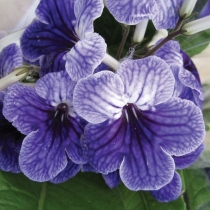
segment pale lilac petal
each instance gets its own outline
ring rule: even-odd
[[[20,167],[23,173],[32,180],[41,182],[50,180],[57,176],[67,165],[67,158],[65,152],[65,148],[58,133],[52,132],[54,131],[48,128],[43,125],[42,128],[27,135],[22,144],[19,161]]]
[[[146,19],[150,19],[154,18],[157,12],[158,12],[157,9],[156,1],[154,0],[140,0],[142,1],[136,0],[123,0],[125,1],[117,0],[106,0],[106,4],[109,10],[114,17],[117,21],[128,25],[133,25],[137,24],[141,21]]]
[[[178,42],[176,41],[171,41],[173,40],[169,41],[165,44],[159,49],[156,51],[155,55],[163,59],[168,65],[173,66],[173,65],[178,66],[183,66],[183,61],[182,54],[180,52],[180,46]]]
[[[0,53],[0,78],[4,77],[11,73],[14,69],[15,68],[22,66],[23,61],[22,56],[21,50],[20,49],[17,44],[11,44],[4,48]]]
[[[169,66],[161,59],[155,56],[151,56],[146,58],[137,60],[127,60],[123,62],[120,66],[120,68],[117,73],[122,79],[124,83],[125,87],[125,92],[126,92],[129,103],[135,103],[141,110],[148,109],[147,108],[163,102],[170,98],[172,95],[174,87],[174,78],[171,70]]]
[[[6,118],[11,122],[13,122],[13,125],[20,131],[24,134],[26,134],[26,135],[32,131],[34,131],[39,128],[41,122],[45,122],[49,117],[50,111],[54,111],[54,109],[47,101],[42,98],[38,96],[34,88],[24,86],[17,83],[9,87],[6,95],[4,99],[4,104],[3,113]]]
[[[73,177],[80,171],[80,167],[82,167],[78,164],[73,163],[71,160],[69,160],[67,165],[65,169],[59,173],[56,177],[49,181],[55,184],[61,183],[64,182]]]
[[[95,33],[90,33],[85,36],[85,38],[77,42],[77,44],[72,48],[70,52],[66,54],[66,70],[70,76],[72,80],[77,81],[82,78],[86,77],[94,72],[94,70],[102,61],[105,55],[106,51],[106,44],[103,38],[99,35]]]
[[[76,19],[75,29],[77,34],[80,38],[83,38],[86,32],[94,32],[93,25],[93,21],[97,18],[101,16],[104,6],[103,1],[99,0],[76,0],[75,3],[74,7],[74,11]]]
[[[157,15],[153,19],[154,26],[155,26],[157,30],[162,29],[173,29],[178,21],[179,17],[179,10],[184,0],[166,0],[168,1],[162,0],[156,0],[158,11]]]
[[[62,102],[66,102],[70,101],[69,104],[73,99],[73,91],[76,84],[76,83],[71,80],[65,70],[60,72],[56,72],[48,74],[43,77],[37,81],[36,86],[36,91],[39,96],[50,101],[52,105],[57,105]]]
[[[204,145],[203,142],[200,146],[190,153],[182,156],[173,156],[174,162],[175,160],[176,169],[183,169],[189,166],[195,162],[198,158],[204,149]]]
[[[154,198],[160,202],[169,202],[175,200],[180,196],[182,188],[182,182],[180,177],[178,173],[176,172],[175,171],[173,179],[166,185],[160,189],[159,190],[151,191],[150,192]]]
[[[122,107],[127,103],[123,100],[124,88],[123,83],[119,76],[111,72],[107,71],[103,71],[96,74],[90,76],[85,79],[80,80],[77,84],[74,91],[73,105],[77,113],[82,117],[89,122],[94,124],[102,122],[110,118],[116,118],[121,115]]]
[[[115,171],[106,175],[103,175],[103,177],[106,183],[111,189],[117,186],[121,181],[121,179],[119,175],[119,170]]]

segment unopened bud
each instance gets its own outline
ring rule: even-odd
[[[17,68],[19,69],[15,70],[11,73],[5,77],[1,78],[0,81],[0,90],[4,90],[11,85],[16,82],[21,81],[26,78],[27,74],[28,74],[28,70],[23,68]]]
[[[158,41],[161,39],[166,38],[168,35],[168,31],[165,29],[161,29],[157,31],[156,32],[156,33],[153,37],[152,39],[147,46],[148,47],[154,46],[157,42]]]
[[[181,30],[182,30],[182,34],[187,35],[191,35],[199,32],[210,28],[210,16],[206,16],[206,17],[195,20],[191,22],[187,23],[183,26]]]
[[[103,58],[103,63],[104,63],[108,66],[116,71],[119,67],[120,66],[120,62],[118,61],[114,58],[108,54],[106,52],[104,59]]]
[[[136,43],[140,43],[144,38],[146,30],[148,24],[148,20],[144,20],[142,21],[136,25],[135,32],[134,31],[133,41]]]
[[[180,17],[188,18],[192,13],[193,10],[197,1],[198,0],[185,0],[183,3],[181,8],[179,12]]]

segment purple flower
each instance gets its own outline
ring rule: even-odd
[[[75,87],[73,103],[77,113],[89,122],[85,129],[85,136],[83,143],[85,150],[83,155],[87,156],[88,162],[98,171],[105,174],[111,173],[119,169],[120,177],[124,184],[131,190],[158,190],[170,182],[174,176],[175,164],[172,156],[181,156],[189,153],[196,149],[202,142],[205,134],[204,124],[201,110],[190,101],[181,99],[176,97],[172,97],[174,86],[174,77],[170,68],[163,60],[155,56],[139,60],[127,60],[122,62],[117,74],[107,71],[97,73],[79,81]]]
[[[21,172],[18,159],[19,158],[19,154],[22,142],[25,136],[26,135],[21,134],[13,125],[12,127],[12,123],[7,120],[2,113],[3,105],[3,100],[5,93],[1,92],[0,93],[0,149],[1,147],[0,154],[0,169],[4,171],[9,171],[14,173],[18,173]]]
[[[1,147],[0,154],[0,169],[4,171],[9,171],[15,173],[19,173],[20,169],[18,161],[20,148],[25,135],[21,134],[16,128],[12,126],[12,123],[11,123],[6,119],[2,113],[3,105],[3,101],[5,93],[1,91],[0,92],[0,149]],[[21,66],[22,64],[22,56],[21,52],[19,48],[16,44],[11,44],[3,49],[0,54],[0,78],[6,77],[9,74],[16,68]]]
[[[4,48],[0,53],[0,78],[2,78],[6,76],[12,72],[15,68],[22,66],[22,62],[23,62],[21,51],[17,44],[11,44]]]
[[[183,2],[183,0],[170,0],[166,1],[162,0],[127,0],[123,1],[119,0],[106,0],[106,3],[109,10],[115,18],[118,21],[125,24],[131,25],[135,25],[142,21],[142,20],[146,20],[151,19],[153,22],[157,30],[160,29],[174,28],[177,22],[179,17],[178,12]]]
[[[202,18],[210,15],[210,0],[208,0],[205,5],[202,9],[198,16],[198,18]]]
[[[6,118],[13,123],[16,128],[24,134],[27,135],[23,141],[20,153],[19,162],[22,172],[31,179],[37,181],[46,181],[51,180],[56,183],[74,175],[79,170],[79,166],[74,165],[85,163],[82,153],[82,149],[80,143],[80,137],[83,132],[84,127],[83,122],[76,114],[72,105],[72,97],[74,88],[76,83],[71,80],[65,71],[61,71],[59,72],[51,73],[46,75],[38,81],[35,88],[26,87],[19,84],[14,84],[9,88],[4,100],[4,107],[3,112]],[[53,179],[58,175],[57,179]]]
[[[195,104],[201,108],[203,99],[202,87],[197,69],[196,68],[189,56],[182,51],[178,42],[176,41],[169,41],[162,47],[156,52],[156,55],[166,61],[171,68],[175,78],[175,87],[174,91],[173,96],[183,98],[181,99],[186,99],[190,100],[195,103]]]
[[[102,61],[106,51],[106,45],[103,38],[97,34],[93,32],[93,20],[100,16],[104,7],[102,1],[98,0],[67,0],[63,1],[57,0],[42,0],[36,10],[37,19],[34,20],[24,33],[21,39],[21,45],[24,57],[30,61],[34,61],[40,58],[40,62],[42,70],[41,75],[51,72],[57,71],[66,70],[72,79],[76,81],[93,73],[94,70]]]

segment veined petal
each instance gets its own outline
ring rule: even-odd
[[[206,16],[210,15],[210,1],[208,0],[205,5],[202,9],[198,16],[200,18],[206,17]]]
[[[56,133],[52,129],[48,128],[43,125],[40,129],[29,134],[24,140],[21,148],[19,161],[21,170],[26,176],[35,181],[41,182],[50,180],[57,176],[67,165],[67,157],[66,157],[64,144],[62,143],[63,137],[64,139],[65,134]]]
[[[64,182],[73,177],[80,171],[81,166],[78,164],[73,163],[71,160],[69,160],[67,165],[65,169],[59,173],[56,177],[49,181],[55,184],[61,183]]]
[[[157,104],[165,101],[172,96],[173,91],[174,87],[174,78],[170,68],[163,60],[155,56],[151,56],[146,58],[137,60],[127,60],[121,63],[120,68],[117,73],[122,79],[124,83],[125,87],[125,92],[127,96],[129,103],[134,103],[142,110],[146,109]]]
[[[101,0],[77,0],[75,1],[74,10],[76,21],[75,30],[77,34],[80,38],[83,38],[85,35],[85,33],[89,32],[93,33],[94,32],[93,25],[93,21],[97,18],[101,16],[104,6],[103,1]]]
[[[0,169],[4,171],[10,171],[14,173],[18,173],[21,172],[19,165],[19,160],[18,162],[20,149],[23,140],[25,136],[18,131],[17,130],[9,121],[5,119],[4,115],[2,114],[3,104],[3,98],[5,94],[2,92],[0,92],[0,149],[1,147],[0,154]]]
[[[119,170],[118,170],[116,171],[115,171],[106,175],[103,175],[103,177],[106,183],[111,189],[117,186],[121,181],[119,173]]]
[[[79,81],[76,86],[74,92],[73,101],[73,105],[77,113],[82,117],[89,122],[94,124],[102,122],[109,118],[113,119],[114,118],[119,118],[121,114],[122,108],[126,103],[123,97],[124,95],[124,86],[119,76],[109,71],[104,71],[97,73]]]
[[[147,19],[151,19],[155,17],[156,13],[158,12],[157,9],[156,1],[152,0],[143,0],[139,1],[135,0],[123,0],[125,1],[117,0],[106,0],[106,4],[109,10],[116,20],[122,23],[129,25],[134,25],[138,23],[143,20]]]
[[[180,196],[182,187],[182,182],[180,177],[178,173],[176,172],[175,171],[173,179],[166,185],[160,189],[158,190],[150,191],[150,192],[154,198],[158,200],[160,202],[168,202],[172,201],[176,199]]]
[[[6,95],[4,99],[4,104],[3,113],[6,118],[11,122],[13,122],[13,124],[18,130],[24,134],[28,134],[32,131],[34,131],[38,129],[40,125],[40,123],[46,121],[49,117],[49,116],[54,110],[54,109],[47,101],[42,98],[38,96],[34,88],[23,86],[17,83],[9,87]]]
[[[176,41],[171,41],[173,40],[169,41],[165,44],[159,49],[156,51],[155,55],[163,59],[168,65],[172,66],[174,65],[183,67],[183,61],[182,54],[180,52],[180,46],[178,42]]]
[[[69,103],[69,110],[72,105],[73,97],[73,91],[76,84],[76,83],[71,80],[66,72],[67,71],[59,71],[61,72],[56,72],[48,74],[43,77],[37,81],[36,86],[36,91],[39,96],[50,101],[51,105],[56,106],[60,103],[62,102],[71,103],[70,105]]]
[[[158,8],[158,12],[156,16],[153,18],[153,22],[157,30],[162,29],[173,29],[178,21],[179,17],[179,10],[184,0],[166,0],[168,1],[161,0],[157,0],[156,3]]]
[[[144,111],[143,114],[144,117],[149,124],[148,127],[155,135],[154,141],[159,142],[160,146],[169,154],[179,156],[184,155],[193,151],[202,143],[205,136],[205,128],[202,113],[200,109],[192,102],[188,100],[183,100],[179,98],[173,98],[173,97],[166,102],[156,106],[154,111]]]
[[[203,142],[200,146],[190,153],[182,156],[173,156],[174,162],[175,160],[176,169],[183,169],[189,166],[195,162],[200,155],[204,149],[204,145]]]
[[[92,74],[94,70],[102,61],[105,55],[106,51],[106,44],[103,38],[99,35],[95,33],[88,33],[90,34],[86,34],[85,38],[77,42],[77,43],[66,56],[66,70],[71,78],[72,80],[77,81],[82,78],[86,77],[91,74]]]
[[[88,124],[85,130],[86,140],[84,143],[87,149],[86,153],[87,153],[89,163],[98,171],[106,174],[115,171],[119,169],[121,178],[124,184],[131,190],[151,190],[158,189],[165,185],[172,179],[175,167],[172,157],[166,153],[152,140],[151,133],[148,133],[146,128],[140,120],[136,123],[130,119],[129,113],[124,115],[120,118],[114,121],[106,121],[100,124]]]
[[[6,76],[11,73],[14,69],[21,66],[23,61],[22,59],[22,55],[20,49],[17,44],[11,44],[6,47],[0,52],[0,78],[2,78]]]

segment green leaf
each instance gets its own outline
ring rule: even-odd
[[[185,184],[185,189],[184,198],[187,204],[187,209],[192,210],[210,210],[210,186],[207,175],[204,169],[190,169],[192,170],[187,169],[183,171]]]
[[[84,210],[185,210],[185,205],[181,197],[175,201],[168,203],[159,203],[147,192],[140,191],[138,192],[134,192],[127,189],[122,183],[114,189],[109,189],[104,182],[101,175],[92,173],[80,173],[75,177],[64,183],[56,185],[47,182],[45,183],[39,183],[31,181],[21,174],[16,174],[0,172],[0,209],[17,210],[56,210],[61,209]]]
[[[181,49],[185,51],[191,57],[200,53],[207,47],[210,42],[210,29],[203,31],[199,33],[197,33],[191,36],[180,36],[175,39],[178,40],[181,46]]]

